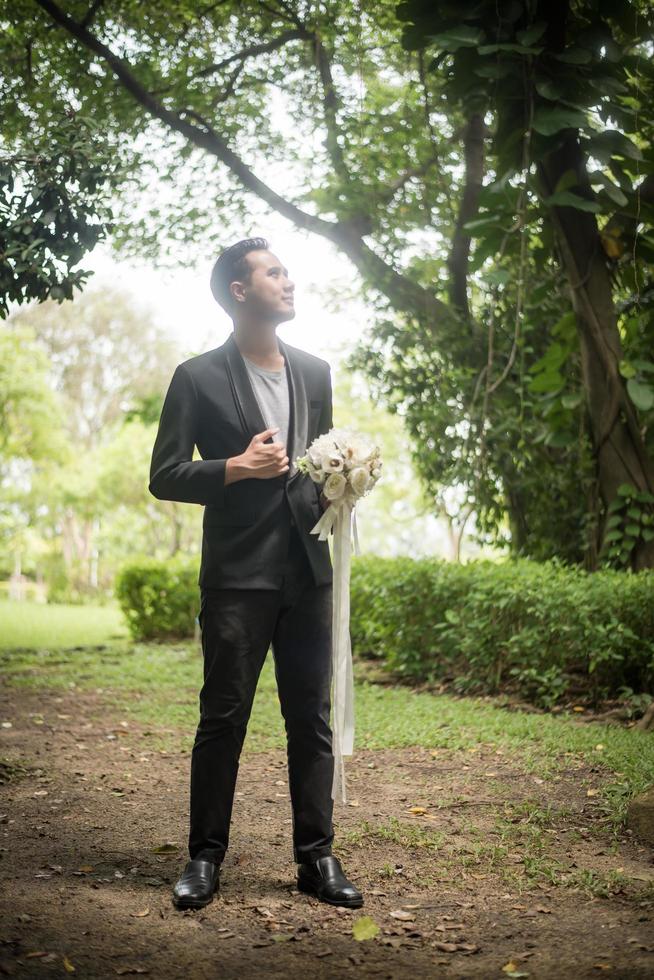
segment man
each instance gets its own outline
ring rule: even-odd
[[[175,371],[165,399],[152,456],[149,489],[156,497],[204,505],[200,617],[205,678],[200,694],[200,717],[191,758],[189,860],[173,890],[173,902],[179,909],[207,906],[218,888],[220,868],[226,852],[239,759],[260,671],[272,643],[279,697],[287,735],[287,752],[298,889],[331,904],[354,908],[363,905],[362,893],[347,879],[331,848],[334,839],[332,785],[334,762],[330,724],[332,573],[329,544],[308,533],[327,504],[317,485],[293,465],[314,439],[332,427],[331,373],[328,362],[282,342],[276,335],[277,325],[294,317],[294,287],[287,270],[260,237],[238,242],[220,254],[211,274],[211,292],[233,321],[233,332],[222,346],[181,363]],[[195,445],[202,459],[192,460]]]

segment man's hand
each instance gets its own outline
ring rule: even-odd
[[[264,479],[276,477],[289,470],[289,462],[285,446],[278,442],[268,444],[264,442],[268,437],[279,431],[279,427],[272,427],[254,435],[248,447],[241,455],[229,458],[226,465],[225,484],[241,479],[249,478]]]

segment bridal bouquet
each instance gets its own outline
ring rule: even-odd
[[[354,696],[351,645],[349,628],[350,596],[351,522],[354,526],[355,553],[359,554],[358,539],[354,509],[357,500],[369,493],[381,475],[382,464],[379,447],[370,443],[364,435],[350,428],[334,428],[315,439],[304,456],[296,459],[297,468],[321,486],[328,505],[321,517],[309,533],[318,534],[320,540],[326,540],[333,530],[333,566],[332,671],[333,737],[335,766],[332,793],[333,799],[340,781],[342,801],[346,802],[345,779],[343,755],[352,755],[354,734]]]
[[[357,500],[369,493],[381,474],[382,465],[379,448],[368,441],[365,436],[349,428],[332,428],[329,432],[318,437],[307,450],[307,454],[296,461],[297,468],[310,476],[312,480],[322,486],[322,492],[330,504],[312,531],[319,534],[319,539],[324,540],[331,531],[339,512],[346,507],[352,510]]]

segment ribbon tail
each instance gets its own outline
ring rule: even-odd
[[[318,534],[320,541],[327,540],[337,517],[338,511],[333,505],[329,505],[326,509],[317,522],[310,530],[310,534]]]
[[[357,528],[356,515],[356,510],[354,507],[352,513],[353,529],[354,551],[355,555],[359,556],[361,553],[359,545],[358,532]]]
[[[347,504],[336,509],[334,533],[333,615],[332,622],[332,679],[334,776],[332,787],[332,796],[335,800],[340,783],[341,801],[347,802],[343,755],[352,754],[354,731],[354,701],[351,641],[349,629],[350,607],[351,507]]]

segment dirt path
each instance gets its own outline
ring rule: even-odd
[[[156,979],[288,977],[290,971],[310,971],[313,978],[352,976],[389,978],[434,977],[654,977],[654,866],[651,852],[626,836],[614,844],[596,830],[600,811],[591,788],[601,786],[601,773],[576,767],[547,782],[520,772],[517,761],[489,747],[473,754],[430,750],[359,751],[346,762],[352,805],[337,804],[335,853],[365,896],[361,910],[338,910],[296,891],[290,838],[291,820],[284,752],[243,753],[229,848],[222,870],[220,895],[205,910],[180,912],[172,906],[170,890],[186,859],[189,753],[156,749],[149,731],[123,720],[96,695],[7,689],[2,692],[3,757],[28,767],[2,786],[2,873],[0,973],[18,977],[72,976],[98,978],[143,974]],[[352,935],[353,924],[366,914],[381,928],[376,938],[358,942]],[[589,883],[611,882],[618,881],[605,897],[588,892]],[[154,848],[171,842],[170,853],[154,853]]]

